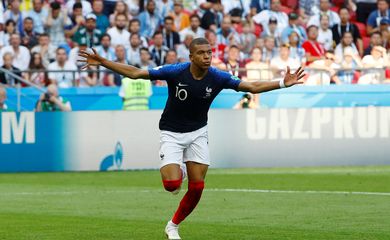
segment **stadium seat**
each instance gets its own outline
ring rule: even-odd
[[[296,9],[298,5],[298,0],[282,0],[281,2],[283,6],[284,6],[288,7],[292,9]]]
[[[354,22],[358,28],[361,36],[363,38],[367,36],[367,32],[365,24],[358,22]]]
[[[334,0],[332,1],[333,5],[334,5],[338,7],[342,7],[345,3],[344,2],[346,1],[342,0]]]
[[[294,11],[294,10],[290,8],[285,6],[281,6],[280,9],[281,11],[287,14],[288,14]]]
[[[334,6],[330,8],[330,10],[335,12],[338,13],[340,8],[341,7],[336,6]]]
[[[370,37],[364,37],[362,38],[363,40],[363,46],[365,50],[370,44]]]
[[[256,24],[255,22],[254,27],[255,25],[254,34],[257,36],[255,37],[260,37],[261,34],[263,30],[263,28],[261,24]]]

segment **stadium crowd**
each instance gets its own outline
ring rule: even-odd
[[[389,77],[390,15],[389,0],[332,0],[184,0],[180,1],[168,0],[128,0],[124,1],[92,0],[49,1],[45,0],[2,0],[0,6],[0,66],[14,72],[28,81],[41,86],[56,84],[59,88],[101,86],[120,86],[124,77],[106,70],[102,67],[85,72],[79,72],[78,51],[94,47],[99,54],[110,60],[145,68],[185,61],[189,61],[189,45],[194,37],[206,37],[212,46],[213,56],[213,65],[245,80],[274,80],[282,77],[287,65],[294,70],[304,65],[308,74],[305,80],[307,85],[330,84],[349,84],[353,83],[366,84],[386,82]],[[1,71],[0,76],[0,84],[11,87],[19,82],[14,77]],[[155,85],[164,85],[164,81],[155,81]]]

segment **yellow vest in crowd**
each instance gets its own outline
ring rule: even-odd
[[[149,97],[150,97],[152,93],[151,86],[151,82],[152,81],[139,79],[135,80],[129,78],[126,78],[122,79],[122,86],[124,90],[123,110],[148,110],[149,108]]]

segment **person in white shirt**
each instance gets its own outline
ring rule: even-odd
[[[107,32],[111,37],[111,45],[112,47],[116,47],[117,45],[121,45],[125,46],[126,49],[130,46],[129,37],[130,39],[130,34],[126,29],[127,20],[127,16],[124,14],[117,14],[115,18],[115,26],[109,29]]]
[[[92,12],[92,7],[90,3],[86,0],[68,0],[70,1],[66,1],[66,8],[68,13],[71,14],[73,10],[73,5],[77,2],[81,2],[82,6],[83,14],[84,16]]]
[[[336,60],[338,61],[342,61],[344,57],[344,49],[347,48],[351,48],[352,50],[352,54],[355,55],[359,55],[359,53],[357,48],[353,41],[353,37],[351,32],[344,32],[340,43],[336,46],[335,51]]]
[[[195,14],[190,17],[190,27],[188,27],[179,32],[181,41],[183,42],[186,36],[186,35],[190,34],[193,35],[194,38],[204,37],[205,35],[205,31],[204,29],[200,27],[201,21],[200,17],[197,15]]]
[[[381,83],[381,81],[385,79],[385,72],[384,68],[389,66],[389,58],[386,49],[380,46],[376,46],[372,48],[371,53],[370,55],[366,55],[362,60],[363,67],[365,68],[361,76],[358,81],[358,84],[376,84]]]
[[[178,45],[177,52],[179,62],[186,62],[190,61],[189,57],[190,53],[189,48],[190,44],[194,38],[192,38],[194,37],[190,34],[186,36],[182,44]]]
[[[285,71],[289,66],[292,72],[296,71],[301,65],[301,63],[298,59],[294,59],[290,57],[290,45],[286,43],[281,45],[280,50],[280,54],[271,59],[270,66],[273,71],[275,79],[276,78],[279,82],[280,78],[284,77]]]
[[[337,13],[330,10],[330,0],[320,0],[320,11],[312,16],[310,18],[307,24],[307,26],[314,25],[318,27],[320,27],[320,16],[324,15],[328,15],[329,19],[329,26],[331,29],[334,25],[339,24],[340,24],[341,21],[339,16]]]
[[[142,47],[142,42],[138,33],[132,33],[130,37],[130,46],[127,50],[127,59],[130,64],[135,66],[136,65],[140,65],[140,50]]]
[[[56,50],[56,61],[48,65],[48,72],[49,70],[48,77],[50,81],[50,82],[55,84],[60,88],[69,88],[75,85],[73,84],[77,82],[78,82],[79,77],[79,73],[77,71],[77,66],[73,63],[67,60],[67,56],[66,51],[64,48],[60,47]],[[49,72],[51,71],[76,71],[74,72]]]
[[[326,51],[334,49],[333,48],[333,34],[331,30],[330,28],[329,30],[329,16],[327,15],[321,15],[320,18],[320,27],[318,31],[318,36],[317,41],[321,44],[322,44]]]
[[[271,0],[270,10],[264,10],[257,14],[253,17],[253,21],[258,24],[261,24],[265,29],[268,25],[269,21],[271,17],[276,18],[278,25],[278,31],[281,32],[288,26],[288,15],[280,10],[281,6],[280,0]]]
[[[0,50],[0,66],[3,65],[3,55],[8,52],[12,53],[13,57],[13,66],[14,66],[22,71],[27,69],[30,62],[31,55],[30,54],[29,50],[25,47],[20,45],[21,43],[21,39],[19,34],[15,33],[12,33],[10,39],[10,43],[11,45],[4,47]]]

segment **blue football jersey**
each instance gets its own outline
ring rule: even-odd
[[[208,111],[212,102],[216,96],[220,93],[222,89],[233,89],[237,91],[238,86],[241,80],[230,74],[212,67],[209,68],[207,73],[203,79],[199,80],[194,79],[190,71],[190,63],[178,63],[180,64],[167,65],[149,69],[150,80],[166,80],[168,85],[168,99],[164,110],[160,120],[159,126],[160,130],[165,130],[175,132],[189,132],[194,131],[203,127],[207,124],[208,115]]]

